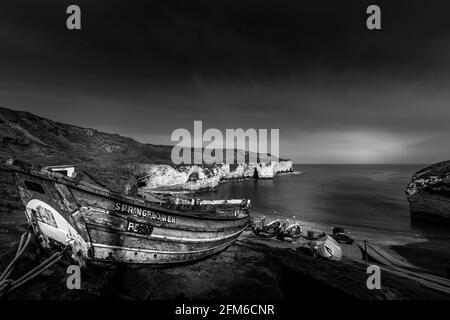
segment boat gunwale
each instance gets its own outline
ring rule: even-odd
[[[212,242],[216,242],[237,236],[246,230],[249,224],[239,228],[235,228],[239,231],[221,237],[200,239],[198,238],[194,239],[184,238],[179,238],[168,236],[163,236],[151,234],[152,235],[146,235],[128,232],[127,231],[119,230],[109,227],[97,224],[91,223],[86,223],[87,227],[98,231],[109,232],[113,234],[118,234],[124,236],[149,240],[173,242],[175,243],[198,244]],[[216,231],[204,231],[207,232],[218,232]]]
[[[149,209],[157,210],[166,213],[170,213],[171,215],[185,217],[194,219],[205,220],[232,221],[236,221],[245,219],[249,219],[250,215],[248,213],[242,216],[231,216],[227,217],[219,216],[198,216],[194,214],[184,213],[177,210],[170,209],[160,206],[151,204],[151,202],[145,199],[139,199],[122,194],[105,188],[99,187],[83,181],[75,182],[73,178],[58,174],[32,169],[26,169],[13,165],[1,165],[0,170],[11,172],[16,172],[35,177],[39,179],[60,183],[72,188],[85,192],[97,195],[114,200],[126,202]]]
[[[119,213],[114,211],[106,213],[101,213],[115,218],[122,219],[129,221],[133,221],[144,224],[149,224],[155,227],[165,229],[186,231],[197,232],[223,232],[234,229],[244,224],[242,223],[233,225],[229,225],[221,227],[214,229],[214,231],[210,230],[206,230],[202,227],[195,227],[186,225],[174,224],[168,224],[164,222],[152,220],[153,221],[146,220],[145,218],[133,216],[129,216],[123,213]],[[228,220],[224,222],[234,222],[238,223],[241,220],[235,221],[237,220]],[[90,224],[94,224],[87,221],[84,223]],[[248,226],[249,222],[248,221],[244,223]],[[84,214],[83,216],[86,220]]]

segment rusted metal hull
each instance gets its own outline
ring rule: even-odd
[[[27,218],[40,238],[44,247],[56,244],[61,247],[70,246],[74,257],[80,260],[146,264],[159,264],[178,263],[201,259],[223,250],[235,241],[248,225],[249,219],[248,211],[225,215],[202,211],[182,211],[148,202],[140,198],[134,198],[112,192],[102,188],[77,182],[69,178],[43,172],[20,170],[13,171],[20,197],[26,209]]]

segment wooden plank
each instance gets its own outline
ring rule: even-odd
[[[388,261],[390,264],[399,267],[408,268],[413,269],[419,271],[424,271],[424,270],[413,265],[395,258],[391,255],[381,248],[372,244],[368,244],[367,246],[381,257]]]
[[[58,183],[54,183],[55,187],[60,194],[66,207],[70,213],[75,211],[79,209],[78,205],[73,196],[65,185]]]
[[[367,246],[367,254],[373,259],[379,263],[385,266],[386,270],[388,270],[398,275],[414,280],[430,287],[438,289],[441,291],[450,292],[450,280],[440,277],[422,272],[418,272],[402,267],[397,266],[389,260],[389,258],[385,257],[375,250],[371,246]],[[360,244],[358,245],[364,253],[364,246]]]
[[[165,216],[168,211],[152,210],[148,210],[144,207],[134,206],[129,206],[101,196],[78,191],[79,190],[72,190],[72,193],[79,203],[93,211],[97,211],[126,218],[127,217],[132,217],[143,223],[150,221],[156,226],[171,228],[178,228],[189,229],[193,231],[215,230],[242,226],[248,223],[248,217],[244,219],[239,219],[212,220],[208,218],[194,217],[186,215],[181,216],[176,213],[170,215],[170,222],[168,222],[169,218],[166,218],[166,221],[162,221],[154,217],[156,215]],[[115,210],[119,207],[120,211]]]
[[[227,235],[236,232],[236,230],[245,228],[247,224],[242,222],[238,225],[234,225],[223,228],[219,227],[215,228],[204,228],[199,226],[194,228],[176,224],[177,225],[165,225],[142,219],[120,215],[110,214],[102,210],[90,210],[86,209],[83,213],[86,223],[107,227],[120,231],[125,231],[126,224],[129,220],[141,223],[151,223],[155,228],[155,232],[163,236],[176,237],[183,233],[188,237],[195,238],[195,237],[204,238],[218,237],[220,234]]]
[[[93,244],[95,255],[94,260],[109,262],[120,262],[142,264],[163,264],[178,263],[190,261],[193,261],[204,258],[219,252],[225,249],[235,241],[233,240],[220,245],[203,250],[187,252],[171,252],[163,251],[141,250],[136,250],[132,248],[107,246],[99,244]]]
[[[89,228],[89,232],[93,246],[101,244],[110,246],[125,247],[138,250],[150,250],[156,252],[192,252],[202,250],[206,250],[212,247],[218,246],[236,239],[240,234],[240,232],[228,238],[224,238],[211,242],[198,242],[196,243],[176,241],[169,241],[158,238],[151,238],[141,237],[128,233],[111,233],[107,231],[94,228]]]
[[[218,221],[229,221],[244,220],[248,219],[248,214],[236,216],[229,214],[225,216],[218,213],[215,213],[204,210],[194,211],[182,211],[156,206],[149,206],[144,203],[136,204],[132,202],[127,202],[122,199],[118,199],[112,198],[98,194],[91,193],[81,190],[71,188],[72,193],[76,199],[81,205],[99,207],[108,210],[131,214],[138,210],[145,210],[162,214],[169,216],[173,216],[177,219],[183,217],[196,220],[202,220],[206,221],[211,220],[215,223]]]
[[[157,228],[153,228],[153,231],[149,234],[142,234],[130,232],[127,224],[119,230],[106,227],[96,224],[87,224],[88,229],[92,240],[93,236],[94,230],[100,231],[107,233],[112,234],[114,238],[118,235],[125,237],[134,237],[140,239],[141,242],[147,239],[160,240],[167,242],[188,243],[195,244],[208,243],[230,238],[241,233],[245,228],[241,229],[237,229],[232,232],[225,233],[218,232],[204,233],[200,235],[195,233],[189,234],[183,232],[179,232],[176,234],[167,234],[165,229]],[[109,239],[110,236],[105,235],[105,239]]]

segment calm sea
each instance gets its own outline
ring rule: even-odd
[[[449,236],[449,231],[438,226],[417,224],[411,222],[408,204],[403,190],[409,181],[413,173],[426,165],[295,165],[294,169],[300,173],[291,175],[281,175],[272,180],[251,180],[239,182],[232,182],[221,185],[218,191],[202,193],[200,197],[209,199],[220,198],[240,198],[245,197],[252,200],[254,216],[265,215],[268,219],[281,218],[299,221],[304,227],[329,232],[332,226],[342,226],[356,238],[373,240],[386,244],[398,244],[421,240],[425,238],[440,238]]]

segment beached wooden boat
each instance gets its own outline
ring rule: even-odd
[[[200,207],[187,209],[175,207],[162,201],[151,201],[141,198],[115,193],[105,188],[80,181],[75,178],[51,171],[47,168],[42,169],[28,168],[11,164],[1,168],[13,173],[20,198],[25,208],[26,217],[44,248],[64,248],[70,250],[73,258],[83,264],[87,261],[96,261],[150,264],[180,263],[204,258],[225,249],[236,240],[249,223],[249,207],[247,202],[232,210],[205,210]]]

